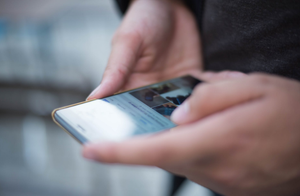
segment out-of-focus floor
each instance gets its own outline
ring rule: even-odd
[[[55,108],[84,100],[88,94],[101,81],[101,77],[106,64],[110,49],[110,40],[120,21],[119,17],[112,0],[89,0],[85,1],[73,0],[54,0],[50,1],[32,0],[0,0],[0,7],[0,196],[61,196],[65,195],[92,196],[96,195],[111,196],[164,196],[168,194],[170,183],[170,174],[157,168],[132,166],[108,165],[90,162],[81,157],[81,146],[51,121],[50,112]],[[208,195],[207,190],[188,181],[176,195],[203,196]]]
[[[67,195],[105,195],[122,196],[147,195],[151,196],[158,195],[164,195],[165,189],[168,185],[168,174],[156,168],[135,167],[125,166],[115,166],[93,163],[82,158],[80,154],[80,145],[74,140],[59,128],[47,117],[39,117],[32,115],[0,115],[0,161],[0,194],[7,196],[11,195],[16,196],[21,196],[25,195],[32,196],[54,195],[58,196]]]

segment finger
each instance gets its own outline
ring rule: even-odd
[[[262,96],[264,91],[262,90],[261,85],[253,85],[253,82],[255,82],[255,77],[248,77],[232,80],[226,80],[221,82],[211,83],[202,84],[197,87],[189,98],[180,106],[172,113],[171,119],[177,124],[183,124],[190,123],[205,117],[212,114],[233,106],[258,98]]]
[[[231,142],[231,137],[228,138],[230,131],[234,129],[238,130],[242,127],[243,123],[240,119],[233,123],[228,123],[228,120],[233,119],[238,119],[241,115],[236,116],[236,113],[231,110],[226,112],[232,114],[230,115],[225,114],[213,116],[201,121],[185,125],[179,126],[170,131],[155,135],[152,137],[139,137],[118,143],[111,143],[89,144],[85,145],[83,149],[83,156],[86,158],[105,163],[115,163],[143,165],[157,166],[163,168],[172,168],[172,166],[180,165],[195,161],[200,165],[206,166],[217,159],[224,151],[227,146],[230,150],[231,146],[226,145]]]
[[[123,35],[117,34],[113,41],[112,48],[107,67],[104,73],[103,78],[101,84],[88,96],[87,100],[95,99],[96,98],[100,98],[111,95],[116,92],[120,90],[125,83],[127,79],[131,73],[131,71],[137,60],[138,55],[141,44],[141,39],[138,33],[128,33]]]
[[[177,131],[169,131],[152,137],[142,138],[136,138],[119,143],[91,144],[84,146],[83,152],[83,156],[87,158],[106,163],[111,163],[134,164],[143,165],[162,166],[174,163],[179,163],[188,159],[188,157],[195,157],[197,153],[204,156],[208,153],[211,154],[211,147],[213,142],[211,142],[212,138],[196,130],[198,129],[197,124],[187,125],[183,127],[177,128]]]
[[[219,162],[219,158],[224,155],[224,152],[229,152],[233,149],[238,149],[238,145],[244,143],[239,140],[246,135],[242,134],[236,134],[238,130],[248,129],[253,130],[257,128],[256,118],[249,118],[257,113],[257,107],[261,107],[262,103],[258,102],[249,102],[240,107],[225,111],[197,122],[179,126],[173,129],[173,131],[167,131],[151,137],[139,137],[118,143],[88,144],[83,147],[83,156],[87,158],[105,163],[116,163],[157,166],[163,168],[172,168],[177,165],[184,165],[196,161],[200,168],[205,168],[214,163]],[[246,128],[244,118],[248,119],[249,124]]]
[[[202,72],[200,78],[205,81],[211,82],[218,81],[222,80],[229,79],[239,78],[247,76],[248,75],[242,72],[234,71],[227,71],[217,72],[205,71],[207,72]]]

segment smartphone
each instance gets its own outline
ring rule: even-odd
[[[83,144],[89,142],[114,141],[121,141],[138,135],[151,134],[170,129],[176,126],[170,119],[172,112],[190,96],[195,86],[202,81],[190,76],[181,77],[158,83],[131,90],[100,99],[91,100],[56,109],[52,113],[52,117],[55,122],[68,133],[78,141]]]

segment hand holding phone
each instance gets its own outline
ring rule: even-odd
[[[120,141],[137,135],[150,134],[156,133],[165,130],[170,129],[176,126],[170,119],[172,113],[192,92],[194,88],[200,81],[190,76],[186,76],[177,78],[159,83],[124,92],[108,97],[101,99],[97,99],[80,103],[57,109],[53,111],[53,118],[55,122],[81,143],[108,141]]]

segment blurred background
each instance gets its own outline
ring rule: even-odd
[[[0,196],[58,196],[69,195],[92,196],[96,195],[113,196],[167,196],[170,188],[170,174],[157,168],[96,164],[81,158],[81,146],[51,121],[50,112],[55,108],[85,100],[88,95],[100,82],[110,52],[110,41],[114,32],[120,23],[121,16],[113,0],[50,0],[0,0]],[[207,190],[191,182],[187,181],[176,195],[203,196],[209,195]]]

